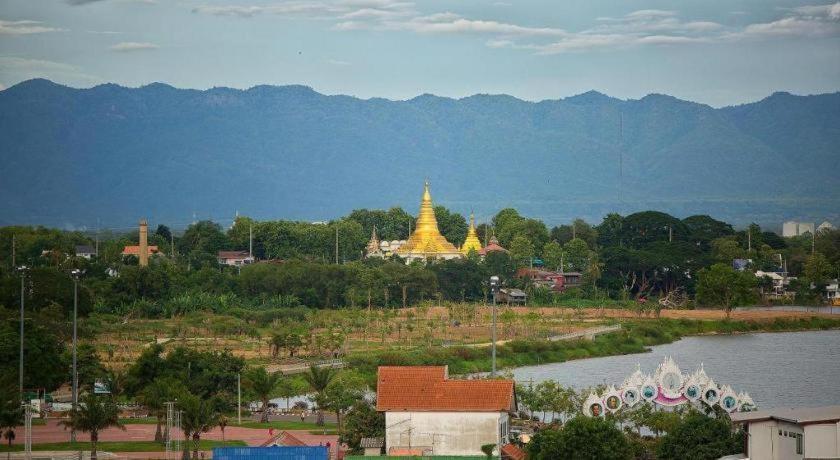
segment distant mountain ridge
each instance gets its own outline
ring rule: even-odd
[[[737,223],[753,221],[775,223],[788,218],[838,221],[840,211],[840,92],[808,96],[777,93],[757,102],[719,109],[654,93],[637,100],[621,100],[593,91],[557,100],[530,102],[506,95],[472,95],[458,100],[426,94],[404,101],[323,95],[306,86],[258,86],[245,90],[218,88],[206,90],[178,89],[159,82],[133,89],[109,83],[88,89],[74,89],[36,78],[0,91],[0,196],[0,224],[38,224],[79,227],[132,225],[142,215],[156,222],[184,223],[196,217],[231,218],[235,212],[261,218],[324,220],[344,215],[353,209],[401,206],[415,214],[424,178],[431,179],[434,200],[464,214],[473,209],[481,220],[507,205],[554,225],[581,216],[597,223],[606,212],[656,209],[683,216],[702,212]]]

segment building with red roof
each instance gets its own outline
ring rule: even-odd
[[[378,368],[377,385],[377,410],[386,414],[386,453],[410,451],[421,452],[425,455],[481,455],[481,445],[494,444],[498,447],[507,444],[509,439],[510,414],[516,412],[516,400],[513,380],[449,380],[447,366],[383,366]]]
[[[490,240],[486,246],[478,251],[479,255],[483,257],[487,255],[490,252],[498,251],[503,252],[508,252],[508,250],[503,247],[499,244],[498,240],[495,236],[491,236]]]

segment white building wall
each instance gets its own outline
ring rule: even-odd
[[[783,226],[782,235],[784,237],[792,237],[798,235],[798,223],[794,221],[783,222]]]
[[[772,420],[767,421],[749,423],[749,428],[748,455],[750,459],[785,460],[802,460],[805,456],[796,453],[796,438],[784,435],[785,432],[803,434],[803,430],[798,425]],[[781,430],[782,434],[778,434]]]
[[[804,427],[805,439],[805,458],[812,459],[833,459],[840,458],[840,423],[822,424],[807,425]]]
[[[497,412],[386,412],[386,454],[393,447],[406,448],[422,448],[435,455],[482,455],[480,448],[486,444],[496,444],[496,455],[502,445],[508,440],[500,438],[500,430],[503,425],[509,430],[509,417],[507,413]]]

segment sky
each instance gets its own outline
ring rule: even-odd
[[[661,93],[718,107],[756,101],[780,90],[802,95],[840,91],[840,2],[769,0],[692,0],[670,1],[613,0],[470,0],[448,1],[353,0],[0,0],[0,90],[30,78],[45,78],[74,87],[89,87],[108,82],[134,87],[160,81],[177,87],[202,89],[225,86],[244,89],[259,84],[303,84],[325,94],[346,94],[364,98],[408,99],[426,93],[457,98],[479,93],[508,94],[527,100],[557,99],[594,90],[616,97],[636,99],[650,93]]]

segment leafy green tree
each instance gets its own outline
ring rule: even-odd
[[[226,249],[229,244],[227,237],[219,224],[206,220],[195,223],[189,226],[179,240],[179,248],[182,253],[190,253],[194,252],[215,255],[220,250]]]
[[[689,241],[707,252],[711,243],[715,239],[732,235],[735,233],[731,225],[721,221],[716,220],[707,215],[693,215],[682,220],[689,232]]]
[[[518,235],[512,239],[510,246],[510,256],[513,262],[517,266],[525,266],[529,265],[531,259],[534,255],[534,248],[532,242],[525,237],[526,236]]]
[[[621,240],[630,247],[641,248],[654,241],[684,241],[689,239],[689,229],[682,221],[665,213],[654,211],[645,211],[629,215],[623,219],[621,230]]]
[[[307,373],[304,374],[304,378],[309,386],[309,389],[315,393],[313,400],[318,406],[318,412],[316,424],[320,426],[324,425],[323,409],[325,408],[318,403],[320,395],[324,392],[332,380],[335,376],[335,373],[333,369],[328,367],[320,367],[313,365],[311,365]]]
[[[439,230],[443,236],[457,247],[463,244],[468,230],[468,225],[466,219],[461,215],[450,211],[446,208],[442,206],[435,206],[434,211],[438,224]]]
[[[822,253],[816,252],[807,258],[803,271],[806,278],[819,287],[825,285],[827,280],[831,279],[833,268],[826,257]]]
[[[616,213],[611,213],[605,216],[602,223],[595,228],[597,233],[597,244],[602,247],[618,247],[623,246],[623,231],[624,217]]]
[[[482,264],[484,268],[484,276],[485,280],[490,276],[495,275],[500,277],[503,283],[512,279],[516,269],[515,263],[509,253],[501,251],[491,251],[485,256]]]
[[[7,442],[10,448],[16,437],[15,431],[16,427],[24,425],[24,411],[21,405],[16,391],[10,387],[0,394],[0,433]]]
[[[712,306],[725,309],[727,319],[729,319],[733,307],[749,304],[757,300],[756,289],[757,281],[753,273],[736,271],[731,266],[724,264],[715,264],[708,268],[698,271],[698,277],[696,299],[702,305]]]
[[[218,423],[219,413],[214,406],[214,401],[200,397],[188,393],[181,396],[178,402],[178,405],[182,411],[181,418],[181,426],[184,433],[185,439],[191,439],[193,448],[193,459],[199,459],[200,437],[202,433],[206,433],[213,429]],[[184,448],[183,459],[189,459],[189,442],[184,442]]]
[[[440,290],[445,299],[457,301],[476,300],[483,298],[481,289],[484,278],[478,262],[468,259],[454,259],[436,263],[431,266],[431,270],[435,272]]]
[[[359,400],[363,398],[365,385],[361,376],[354,372],[350,371],[345,371],[337,374],[328,384],[315,398],[319,408],[326,408],[336,413],[338,429],[340,433],[342,429],[342,415]]]
[[[267,372],[264,367],[256,367],[248,370],[245,375],[246,386],[262,403],[262,408],[261,423],[268,423],[268,408],[269,400],[277,393],[277,389],[282,376],[279,372],[271,374]]]
[[[90,458],[94,460],[97,458],[97,445],[99,438],[99,432],[110,427],[115,427],[124,430],[126,428],[119,422],[119,409],[111,396],[97,396],[92,393],[88,393],[81,399],[80,403],[71,411],[69,420],[60,421],[60,423],[76,431],[85,432],[90,433],[91,445],[91,454]]]
[[[543,260],[546,267],[553,270],[559,270],[560,266],[563,261],[563,250],[559,242],[554,240],[545,244],[543,248],[542,255]]]
[[[692,413],[685,418],[675,428],[667,433],[662,439],[657,450],[657,458],[664,460],[713,460],[728,455],[743,452],[743,432],[734,433],[730,422],[722,418],[711,417],[698,413]]]
[[[24,388],[44,388],[48,391],[53,391],[67,380],[69,366],[64,357],[65,346],[59,330],[46,326],[44,322],[28,319],[25,323],[24,361],[26,365],[24,369]],[[0,309],[0,317],[7,321],[0,321],[0,376],[14,376],[14,382],[18,382],[19,370],[19,321],[16,312]]]
[[[487,460],[491,460],[493,458],[493,454],[496,446],[496,444],[485,444],[481,446],[481,450],[482,452],[485,456]]]
[[[587,268],[590,255],[590,251],[586,242],[578,237],[569,241],[564,247],[565,261],[565,265],[564,269],[568,271],[576,271],[583,272]]]
[[[178,379],[162,377],[154,380],[140,391],[137,399],[139,403],[146,407],[150,414],[156,417],[156,430],[154,438],[155,442],[163,442],[165,436],[162,432],[162,426],[163,420],[166,416],[166,402],[174,401],[184,394],[188,392],[187,388]]]
[[[567,422],[561,430],[545,429],[536,433],[528,447],[529,459],[536,460],[575,459],[624,460],[632,458],[630,446],[625,436],[615,425],[613,421],[597,417],[578,416]]]
[[[720,237],[712,240],[710,244],[713,258],[722,263],[727,263],[731,264],[734,259],[744,258],[747,252],[741,247],[736,238],[732,237]]]
[[[385,434],[385,418],[384,413],[376,411],[375,404],[368,403],[363,397],[355,402],[346,414],[344,418],[343,428],[340,432],[340,441],[347,444],[350,449],[350,453],[357,454],[363,453],[363,449],[360,445],[362,438],[384,438]]]

